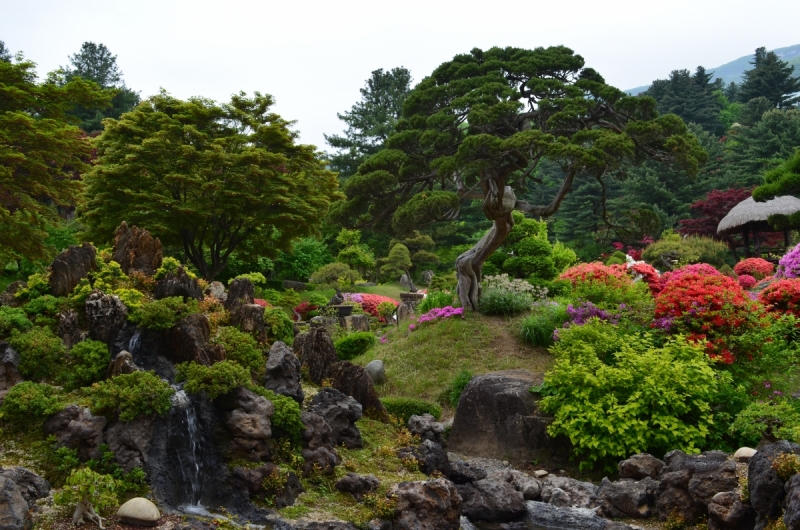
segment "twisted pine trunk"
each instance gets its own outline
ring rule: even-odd
[[[470,249],[456,258],[457,291],[462,307],[468,310],[478,310],[482,277],[482,268],[486,260],[501,246],[513,227],[513,219],[511,214],[516,203],[516,197],[509,186],[499,186],[491,179],[484,187],[485,196],[483,210],[487,217],[495,222],[485,236]]]
[[[78,526],[86,524],[87,521],[96,524],[100,530],[105,530],[103,526],[103,520],[95,511],[91,503],[86,500],[78,501],[72,520],[74,525]]]

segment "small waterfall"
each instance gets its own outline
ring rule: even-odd
[[[182,511],[198,515],[208,515],[207,510],[201,505],[202,491],[202,483],[201,479],[202,463],[199,457],[200,442],[199,423],[191,399],[184,390],[177,388],[171,399],[173,406],[176,410],[176,417],[179,421],[179,427],[185,430],[187,446],[183,450],[176,448],[175,452],[184,482],[188,486],[185,491],[188,502],[178,508]]]
[[[141,342],[141,334],[142,334],[141,330],[137,328],[133,335],[131,337],[129,341],[128,347],[128,351],[131,355],[135,355],[137,349]]]

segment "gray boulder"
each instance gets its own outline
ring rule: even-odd
[[[302,366],[307,369],[309,379],[317,385],[321,385],[323,380],[328,377],[331,366],[338,361],[333,342],[328,331],[323,327],[312,327],[308,332],[298,335],[295,339],[293,345],[294,352],[300,361]]]
[[[787,453],[800,454],[800,445],[783,440],[760,447],[750,460],[748,464],[748,481],[750,496],[750,503],[757,515],[756,520],[756,530],[762,530],[769,520],[773,520],[780,516],[782,509],[781,505],[787,492],[784,487],[784,480],[780,478],[772,467],[772,463],[780,454]]]
[[[48,496],[50,489],[50,483],[46,480],[28,469],[20,466],[14,466],[16,467],[0,468],[0,476],[10,480],[15,483],[23,497],[29,506],[33,507],[35,501]]]
[[[509,522],[522,518],[526,513],[526,506],[523,496],[509,483],[484,479],[468,484],[457,486],[458,492],[462,499],[462,514],[466,516],[472,521],[481,521],[497,523]]]
[[[598,516],[594,510],[559,507],[546,503],[529,500],[526,504],[527,511],[525,515],[525,522],[533,527],[551,530],[610,530],[617,527],[614,523]]]
[[[430,285],[430,284],[432,280],[435,275],[434,271],[430,270],[427,270],[422,272],[421,277],[421,282],[425,285]]]
[[[787,530],[796,530],[800,529],[800,474],[796,474],[789,479],[785,485],[786,496],[784,516],[783,520]]]
[[[300,370],[301,366],[299,360],[288,346],[284,343],[280,341],[276,341],[271,347],[266,365],[265,388],[273,391],[278,394],[290,397],[302,405],[304,398],[304,394],[300,382],[301,375]]]
[[[450,474],[451,470],[447,453],[440,445],[430,440],[424,440],[421,444],[416,447],[408,447],[399,449],[397,454],[400,459],[413,459],[418,462],[420,470],[427,475],[437,472],[447,476]]]
[[[451,470],[447,477],[456,484],[465,484],[477,481],[487,477],[487,473],[484,469],[480,467],[461,460],[450,460],[450,466]]]
[[[0,530],[29,530],[33,528],[33,523],[30,515],[29,506],[23,497],[17,485],[10,479],[0,476]]]
[[[335,466],[339,464],[339,459],[331,440],[332,430],[323,417],[311,412],[301,412],[301,420],[305,427],[302,437],[302,455],[304,459],[303,472],[304,476],[308,476],[314,473],[333,474]]]
[[[105,431],[105,439],[110,448],[114,453],[116,462],[125,472],[129,472],[136,468],[149,469],[149,453],[153,444],[154,428],[154,418],[149,416],[141,416],[129,422],[116,422]]]
[[[100,457],[100,445],[104,444],[103,432],[107,422],[105,417],[92,415],[89,409],[74,405],[70,405],[51,417],[45,422],[43,428],[46,435],[54,435],[61,445],[77,450],[81,460],[96,459]]]
[[[27,286],[27,283],[23,281],[15,281],[8,285],[4,291],[0,292],[0,306],[17,307],[21,306],[24,302],[15,296],[17,292]]]
[[[62,340],[67,350],[71,350],[72,346],[83,340],[83,335],[80,329],[77,311],[69,309],[58,314],[58,323],[57,334]]]
[[[22,376],[18,369],[20,358],[18,352],[11,347],[8,342],[0,341],[0,405],[6,393],[15,385],[23,380]]]
[[[89,326],[89,337],[94,340],[100,341],[109,344],[113,343],[126,321],[128,313],[127,308],[117,296],[107,295],[99,291],[95,291],[89,295],[85,303],[85,310]]]
[[[455,485],[443,478],[420,482],[403,482],[392,486],[389,493],[396,499],[395,512],[394,530],[458,530],[460,525],[461,499]]]
[[[350,472],[344,477],[338,480],[334,485],[337,490],[351,494],[356,500],[360,502],[364,494],[370,493],[376,490],[381,482],[373,475],[360,475]]]
[[[228,411],[224,421],[232,437],[229,449],[233,453],[253,461],[258,461],[270,454],[268,443],[272,435],[270,420],[274,413],[274,407],[272,403],[262,396],[242,387],[238,387],[234,391],[218,400],[220,405]]]
[[[659,519],[666,520],[670,515],[675,514],[681,517],[689,524],[708,514],[707,506],[716,494],[735,490],[738,485],[735,462],[727,460],[727,454],[720,451],[708,451],[698,455],[688,455],[682,451],[676,450],[665,455],[666,466],[662,469],[659,486],[656,495],[656,509]]]
[[[386,383],[386,379],[385,366],[382,360],[377,359],[372,361],[371,361],[365,366],[365,370],[372,380],[375,385]]]
[[[141,369],[135,364],[135,363],[131,354],[124,350],[117,354],[115,358],[110,362],[107,371],[107,378],[111,378],[120,375],[130,374]]]
[[[533,460],[546,461],[568,462],[571,449],[568,439],[561,437],[553,440],[546,431],[553,418],[540,413],[537,405],[538,397],[529,391],[532,385],[541,383],[541,377],[524,370],[511,370],[480,375],[472,378],[461,395],[448,441],[449,450],[461,454],[509,460],[513,463],[527,463]]]
[[[224,303],[227,298],[227,294],[224,286],[221,282],[217,281],[213,281],[208,285],[204,291],[204,295],[209,296],[215,299],[219,302]]]
[[[363,367],[354,364],[349,361],[341,361],[330,366],[328,373],[332,387],[352,397],[361,404],[364,415],[372,419],[388,422],[389,418],[388,412],[379,399],[371,379]]]
[[[628,478],[636,480],[640,480],[649,477],[657,480],[665,462],[647,453],[640,453],[620,462],[618,466],[621,478]]]
[[[350,449],[363,447],[363,442],[356,423],[362,416],[362,406],[354,399],[333,388],[325,387],[320,390],[312,399],[309,410],[325,419],[331,429],[331,441],[335,446],[344,445]]]
[[[648,518],[652,515],[655,502],[655,495],[659,482],[649,477],[637,482],[631,479],[624,479],[612,482],[605,477],[598,488],[596,495],[602,514],[611,518]]]
[[[157,282],[153,297],[157,300],[169,297],[181,297],[185,300],[190,299],[203,300],[203,293],[196,278],[191,278],[182,265],[175,273],[169,272],[162,279]]]
[[[236,279],[231,282],[228,289],[227,297],[224,304],[226,309],[232,314],[238,313],[241,306],[247,304],[253,304],[254,300],[255,292],[253,284],[247,278],[242,279]]]
[[[231,323],[240,327],[242,331],[252,333],[260,340],[266,339],[266,325],[264,319],[264,307],[254,303],[252,304],[242,304],[235,313],[231,313]]]
[[[747,503],[742,502],[738,493],[734,492],[723,492],[715,495],[712,499],[708,506],[708,526],[709,530],[751,530],[754,528],[756,515],[752,507]]]
[[[430,440],[444,447],[448,446],[442,436],[444,429],[444,425],[440,423],[430,414],[426,414],[420,415],[413,415],[410,417],[407,425],[410,433],[418,436],[423,440]]]
[[[495,471],[489,475],[489,479],[508,483],[512,485],[514,489],[521,493],[525,500],[537,500],[541,498],[542,485],[540,481],[518,470],[507,468]]]
[[[224,348],[220,345],[210,344],[210,324],[206,315],[201,313],[195,313],[187,316],[178,322],[175,326],[166,333],[168,358],[174,363],[193,362],[201,365],[210,366],[216,362],[224,360],[225,356]]]
[[[79,246],[71,246],[56,257],[50,266],[49,285],[50,293],[57,297],[64,297],[70,294],[79,283],[81,279],[86,278],[90,272],[97,269],[96,258],[96,249],[89,242]]]
[[[559,506],[579,508],[588,508],[592,503],[593,498],[596,494],[597,488],[594,484],[567,477],[554,476],[550,475],[542,482],[541,495],[541,499],[546,502]]]

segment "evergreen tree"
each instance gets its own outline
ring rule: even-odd
[[[366,157],[380,150],[400,117],[402,105],[410,89],[412,80],[410,71],[403,67],[398,67],[386,72],[381,69],[375,70],[360,91],[362,97],[361,101],[354,104],[351,110],[336,115],[349,126],[343,135],[324,135],[328,144],[339,151],[329,155],[331,169],[339,173],[340,178],[346,178],[354,174]]]
[[[719,117],[720,112],[723,106],[715,92],[722,89],[721,81],[710,81],[714,74],[706,71],[702,66],[698,66],[693,76],[688,70],[674,70],[666,80],[654,80],[651,86],[643,95],[653,97],[658,103],[657,108],[660,114],[674,113],[688,122],[697,123],[707,131],[720,135],[724,132]]]
[[[88,133],[103,130],[102,120],[107,117],[118,119],[121,114],[130,110],[140,102],[139,94],[125,86],[121,72],[117,65],[117,57],[111,53],[105,45],[92,42],[84,42],[79,52],[69,57],[71,66],[62,67],[67,81],[79,77],[83,79],[97,83],[101,88],[110,90],[113,94],[110,107],[96,108],[77,107],[72,113],[81,121],[80,127]]]
[[[742,102],[747,102],[754,98],[763,97],[767,98],[774,107],[786,108],[792,106],[800,100],[800,78],[793,77],[794,68],[786,62],[781,60],[774,52],[768,52],[762,47],[756,50],[752,64],[754,68],[744,72],[744,79],[741,85],[739,97]]]
[[[10,52],[3,41],[0,41],[0,61],[7,62],[11,62],[12,58],[12,56]]]
[[[744,126],[736,128],[728,138],[729,157],[733,170],[737,176],[737,182],[728,187],[740,186],[749,187],[761,184],[764,172],[775,168],[792,155],[796,147],[800,146],[800,109],[794,110],[773,109],[763,114],[758,122],[749,127]],[[720,186],[714,189],[728,189]]]

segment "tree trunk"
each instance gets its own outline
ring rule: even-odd
[[[457,291],[462,307],[466,310],[477,310],[479,305],[483,264],[502,244],[510,232],[514,224],[511,213],[514,209],[516,202],[515,195],[509,186],[499,186],[493,181],[489,181],[484,190],[485,196],[483,210],[487,217],[494,221],[494,225],[478,243],[456,259]]]
[[[95,511],[91,503],[86,501],[79,501],[77,504],[76,509],[73,515],[73,524],[77,526],[85,524],[87,521],[95,523],[101,530],[105,530],[103,526],[103,520]]]

